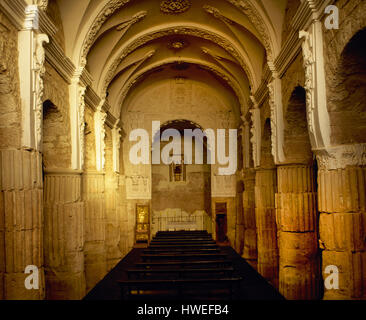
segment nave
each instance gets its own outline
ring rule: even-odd
[[[84,300],[114,300],[155,301],[210,300],[214,301],[243,300],[280,300],[285,299],[242,258],[231,247],[218,245],[207,231],[177,231],[173,232],[158,232],[147,248],[135,248],[100,282],[91,290]]]

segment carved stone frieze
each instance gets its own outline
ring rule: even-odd
[[[285,160],[283,148],[284,142],[284,127],[282,99],[282,94],[281,79],[276,78],[268,84],[269,103],[270,107],[271,119],[271,134],[272,150],[272,154],[274,158],[275,163],[281,163]]]
[[[313,72],[313,66],[315,62],[314,59],[312,49],[312,35],[305,31],[300,31],[299,37],[303,39],[302,48],[303,57],[305,73],[305,86],[306,92],[307,112],[307,116],[310,134],[314,134],[314,126],[312,114],[314,110],[313,96],[315,85],[314,87]]]
[[[86,87],[82,86],[80,86],[78,91],[79,97],[78,115],[79,119],[78,123],[79,125],[79,136],[80,156],[80,167],[83,168],[84,163],[85,143],[85,99]]]
[[[96,166],[98,171],[103,171],[105,166],[105,136],[106,132],[105,127],[105,123],[107,116],[102,107],[103,107],[105,100],[102,100],[101,104],[100,105],[94,115],[95,131],[96,153]]]
[[[43,107],[43,99],[42,101],[44,90],[43,77],[46,71],[44,66],[45,60],[45,54],[44,43],[49,43],[49,37],[45,34],[39,34],[35,36],[35,50],[33,58],[34,65],[33,70],[34,75],[33,92],[33,96],[34,102],[33,106],[35,114],[35,127],[36,145],[38,149],[41,147],[42,141],[42,129]]]

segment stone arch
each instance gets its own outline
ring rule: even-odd
[[[332,96],[330,96],[330,116],[332,131],[332,141],[333,145],[359,143],[366,143],[365,128],[366,130],[366,60],[364,53],[366,50],[366,27],[356,33],[346,45],[339,58],[338,66],[335,75],[335,82],[331,89]]]
[[[255,73],[249,57],[243,50],[238,47],[238,44],[215,32],[203,29],[201,26],[188,24],[173,24],[157,30],[148,30],[135,36],[121,47],[115,51],[114,55],[107,62],[104,67],[104,71],[99,79],[96,91],[102,94],[107,90],[110,83],[115,76],[115,72],[122,60],[128,56],[131,52],[153,40],[174,34],[187,35],[195,36],[204,39],[209,40],[217,44],[226,50],[230,55],[234,56],[238,63],[246,73],[252,88],[258,87],[260,80],[255,77]]]
[[[70,145],[68,141],[68,135],[67,128],[64,117],[57,106],[50,100],[46,100],[43,104],[43,149],[42,147],[43,155],[43,164],[46,169],[53,168],[68,168],[70,161],[69,157],[70,151]]]
[[[211,208],[211,165],[207,164],[205,152],[207,152],[207,145],[203,142],[203,164],[195,164],[195,146],[193,141],[192,148],[193,164],[180,163],[181,167],[178,174],[182,176],[182,179],[175,179],[175,164],[171,165],[162,164],[151,164],[152,180],[152,195],[151,202],[153,221],[151,228],[153,234],[158,231],[164,231],[171,229],[179,228],[179,223],[187,224],[187,228],[198,229],[205,229],[210,231],[211,225],[211,220],[210,216]],[[160,127],[160,134],[169,129],[177,129],[182,136],[184,133],[183,129],[198,129],[203,130],[201,125],[189,120],[180,119],[165,122]],[[182,156],[186,151],[183,146],[183,136],[182,139]],[[165,144],[165,142],[160,144],[160,153]],[[158,131],[154,135],[154,142],[158,137]],[[190,201],[185,201],[188,197]],[[177,222],[176,226],[173,221]]]
[[[247,103],[243,92],[231,75],[224,70],[215,66],[215,65],[198,59],[187,58],[179,61],[199,66],[209,71],[214,75],[216,75],[225,81],[235,94],[239,102],[242,109],[247,109]],[[172,64],[176,62],[176,58],[168,58],[163,61],[158,62],[145,68],[130,78],[122,89],[117,101],[117,107],[123,107],[124,101],[128,94],[139,81],[144,78],[144,76],[150,72],[166,65]]]
[[[72,55],[74,63],[84,67],[87,61],[87,56],[96,39],[97,34],[105,22],[116,12],[121,9],[132,0],[113,0],[111,1],[105,1],[99,5],[85,24],[85,28],[79,30],[80,37],[77,38],[76,45]],[[268,21],[264,16],[263,12],[258,9],[255,4],[250,1],[226,0],[229,2],[245,14],[246,14],[255,27],[257,28],[264,46],[267,52],[268,57],[272,60],[275,53],[278,50],[275,45],[276,42],[272,35],[273,33]]]
[[[308,130],[306,107],[306,91],[302,86],[297,86],[293,91],[286,107],[285,111],[284,150],[285,156],[287,161],[293,164],[307,164],[311,163],[313,158],[311,149],[311,145]]]

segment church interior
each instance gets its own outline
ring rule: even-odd
[[[152,299],[165,297],[222,299],[325,300],[366,300],[366,1],[358,0],[0,0],[0,300]],[[215,153],[208,139],[194,140],[193,149],[202,152],[194,154],[192,163],[186,163],[187,149],[185,143],[176,148],[171,163],[131,163],[131,152],[138,141],[130,138],[137,128],[149,135],[147,158],[152,159],[155,150],[160,156],[171,142],[161,138],[172,129],[182,138],[186,130],[224,132],[223,141],[228,143],[235,131],[236,171],[222,175],[220,163],[208,161]]]

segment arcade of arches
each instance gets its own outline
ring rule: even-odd
[[[366,0],[103,0],[0,0],[0,299],[82,299],[136,244],[147,240],[160,230],[181,229],[208,230],[214,238],[231,246],[287,299],[366,299],[366,24]],[[221,176],[215,164],[134,165],[129,161],[130,131],[139,128],[145,129],[153,138],[152,121],[159,121],[162,129],[238,129],[238,167],[235,175]],[[29,264],[39,268],[39,290],[27,290],[24,285],[25,269]],[[330,290],[324,287],[326,266],[336,266],[339,271],[339,288]],[[327,5],[335,5],[339,10],[339,29],[328,30],[325,26]],[[140,228],[136,213],[140,205],[150,213],[146,223]]]

